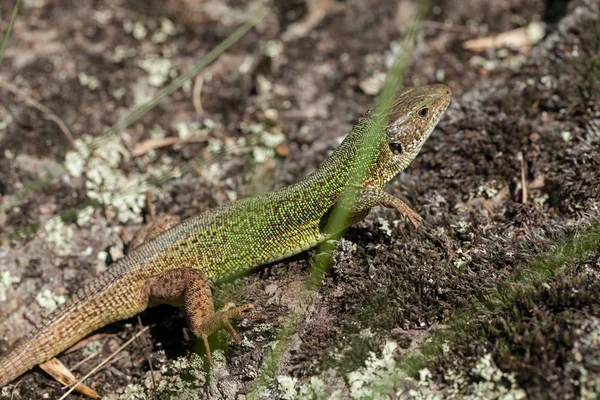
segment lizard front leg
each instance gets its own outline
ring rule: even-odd
[[[363,215],[373,207],[379,205],[394,209],[409,220],[416,229],[418,229],[422,221],[422,217],[400,199],[378,188],[366,188],[360,190],[355,201],[351,212],[356,215]]]
[[[208,278],[200,270],[185,268],[177,268],[169,271],[151,280],[148,288],[150,295],[151,302],[158,303],[183,304],[188,325],[193,335],[203,340],[209,364],[213,364],[207,337],[223,326],[229,331],[235,341],[239,343],[241,339],[231,324],[230,319],[238,317],[245,312],[253,308],[252,304],[246,304],[239,306],[229,303],[220,310],[215,312]]]

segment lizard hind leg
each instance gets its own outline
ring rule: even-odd
[[[150,288],[151,301],[158,303],[183,304],[188,325],[193,335],[203,340],[209,364],[213,364],[212,358],[208,341],[208,337],[222,326],[228,330],[236,342],[241,342],[240,337],[231,324],[230,319],[237,318],[254,307],[250,304],[238,306],[230,302],[220,310],[215,312],[208,278],[201,271],[187,268],[179,268],[170,271],[154,279]]]

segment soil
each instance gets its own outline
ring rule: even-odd
[[[0,349],[7,348],[41,321],[50,301],[59,301],[108,268],[123,252],[124,243],[148,218],[141,181],[149,181],[156,211],[185,218],[224,203],[296,182],[317,168],[361,115],[376,103],[376,95],[414,6],[409,1],[174,1],[170,2],[23,0],[0,69],[0,299]],[[433,0],[405,76],[405,85],[444,83],[454,91],[451,106],[415,161],[386,188],[412,205],[426,221],[417,233],[391,210],[377,208],[347,232],[317,292],[308,303],[301,301],[314,250],[213,287],[217,308],[230,301],[254,303],[262,318],[239,321],[236,326],[244,341],[235,344],[224,330],[211,337],[217,367],[207,367],[202,347],[188,335],[183,312],[165,305],[149,310],[140,317],[103,327],[96,357],[72,370],[80,377],[139,331],[139,323],[150,328],[145,340],[135,340],[115,361],[85,381],[106,396],[127,398],[235,398],[250,391],[289,313],[297,310],[302,317],[275,372],[307,383],[312,376],[332,376],[331,388],[344,386],[344,375],[357,370],[390,339],[399,343],[398,358],[414,355],[429,334],[452,324],[454,315],[468,309],[528,267],[595,225],[600,211],[600,12],[597,1],[482,0]],[[600,395],[598,359],[600,247],[593,245],[489,313],[473,316],[468,327],[450,341],[444,354],[427,355],[425,364],[432,376],[430,383],[442,398],[454,394],[447,370],[462,371],[465,379],[458,393],[467,397],[479,379],[469,372],[486,353],[531,398],[580,398],[586,393]],[[104,142],[86,165],[86,170],[108,171],[99,182],[60,168],[73,152],[116,123],[207,54],[264,4],[272,8],[267,17],[205,70],[148,113]],[[466,50],[465,40],[545,23],[545,35],[539,42],[510,49]],[[59,398],[65,390],[37,368],[20,377],[19,384],[0,393],[14,399]],[[144,141],[185,136],[187,132],[197,139],[133,154]],[[128,183],[136,192],[116,205],[97,194],[117,194]],[[14,4],[0,1],[0,29],[5,33]],[[279,398],[284,394],[275,381],[262,390],[262,398]],[[71,367],[89,354],[79,350],[59,358]],[[322,19],[310,27],[306,18],[315,13],[314,4],[328,7]],[[407,387],[418,387],[415,380],[407,379]],[[264,137],[282,141],[272,146]]]

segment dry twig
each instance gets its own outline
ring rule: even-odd
[[[99,364],[87,374],[78,381],[76,385],[71,387],[59,400],[63,400],[71,393],[72,393],[76,386],[83,382],[88,378],[99,370],[105,365],[107,364],[118,354],[125,348],[146,332],[150,327],[145,327],[134,336],[121,346],[114,352]]]
[[[0,86],[12,93],[19,98],[25,103],[41,112],[44,118],[49,121],[54,122],[73,146],[74,143],[74,138],[71,132],[63,120],[59,117],[51,110],[12,84],[0,78]]]
[[[204,112],[201,101],[201,93],[204,82],[204,75],[198,75],[195,80],[193,91],[193,95],[192,100],[195,110],[198,115],[202,115]]]

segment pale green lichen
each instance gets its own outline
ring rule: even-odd
[[[215,125],[210,124],[211,128],[204,126],[198,122],[192,122],[188,123],[184,122],[179,122],[176,126],[178,136],[182,139],[195,138],[202,139],[206,139],[208,135]]]
[[[45,6],[46,6],[47,2],[46,0],[24,0],[23,3],[24,6],[28,8],[41,8]]]
[[[120,395],[113,394],[104,398],[107,400],[144,400],[152,398],[155,399],[193,399],[206,398],[205,391],[206,380],[205,363],[204,358],[196,354],[192,354],[186,357],[180,357],[168,365],[163,365],[152,373],[148,371],[142,385],[138,384],[129,384]],[[213,353],[216,364],[224,362],[224,357],[222,352],[216,351]]]
[[[217,21],[225,26],[239,25],[248,21],[260,10],[264,9],[269,4],[267,0],[258,0],[246,2],[246,7],[233,7],[226,2],[219,0],[205,0],[207,1],[198,2],[197,9],[196,9],[199,15],[207,15],[212,21]]]
[[[138,53],[136,49],[123,45],[117,45],[114,49],[113,53],[111,57],[111,61],[116,62],[120,62],[125,59],[135,57]],[[126,91],[122,88],[117,88],[113,93],[114,98],[120,98]]]
[[[535,44],[542,40],[546,33],[546,27],[544,23],[538,22],[530,22],[527,27],[527,33],[529,40],[531,44]]]
[[[242,75],[247,75],[251,72],[252,68],[253,65],[255,61],[255,57],[254,57],[250,55],[246,55],[238,67],[238,72]]]
[[[70,175],[77,178],[82,176],[85,171],[86,162],[84,158],[77,152],[73,151],[69,151],[65,156],[65,160],[64,164],[67,171]]]
[[[110,400],[114,399],[123,400],[144,400],[148,399],[145,388],[138,384],[128,384],[121,395],[117,397],[113,395],[110,395],[103,398],[106,400]]]
[[[584,324],[581,328],[582,335],[575,343],[571,353],[575,362],[574,369],[579,373],[577,379],[572,379],[572,383],[579,388],[580,398],[584,400],[596,399],[600,397],[600,374],[596,371],[591,371],[581,364],[586,359],[590,360],[589,354],[593,354],[594,350],[600,345],[600,319],[594,318]],[[586,273],[592,274],[596,280],[598,273],[593,269],[589,269]]]
[[[579,387],[580,395],[580,400],[589,400],[598,399],[600,395],[600,376],[590,376],[590,372],[585,368],[583,366],[579,366],[579,378],[573,383]]]
[[[251,148],[254,161],[260,164],[275,157],[275,153],[274,149],[281,144],[285,142],[286,138],[284,134],[280,133],[273,133],[269,132],[264,124],[256,123],[241,123],[240,126],[241,131],[256,138],[255,143]],[[244,142],[239,142],[238,148],[241,149],[250,147],[246,141]]]
[[[285,135],[281,133],[275,134],[267,132],[265,132],[260,136],[260,140],[263,145],[268,148],[272,148],[273,149],[280,145],[284,143],[286,139]]]
[[[477,378],[484,378],[479,382],[471,384],[472,392],[470,399],[489,398],[497,398],[501,400],[517,400],[526,398],[526,394],[524,390],[520,389],[517,384],[515,379],[514,374],[503,372],[496,366],[490,354],[481,358],[470,373]]]
[[[43,238],[50,249],[59,256],[67,256],[71,254],[72,244],[73,246],[74,231],[73,227],[64,223],[60,217],[53,217],[46,222],[43,227]]]
[[[21,277],[12,276],[9,271],[2,271],[0,274],[0,302],[3,302],[7,300],[7,294],[9,287],[13,284],[21,282]]]
[[[503,400],[521,400],[526,398],[526,392],[517,385],[514,374],[501,371],[495,364],[490,354],[488,354],[478,360],[475,366],[469,372],[467,377],[463,373],[451,370],[445,371],[443,383],[433,382],[430,370],[422,369],[419,374],[418,388],[409,391],[409,395],[415,400],[432,400],[446,398],[462,398],[472,400],[494,399]]]
[[[103,346],[103,345],[102,341],[98,340],[94,340],[86,344],[82,351],[82,355],[83,357],[87,357],[97,353]]]
[[[113,97],[117,100],[120,100],[126,93],[126,92],[125,88],[116,88],[110,92]]]
[[[160,23],[160,27],[158,31],[153,34],[151,40],[155,43],[159,44],[165,42],[168,37],[176,34],[176,28],[172,21],[166,18],[162,17]]]
[[[246,123],[242,122],[239,127],[241,131],[245,134],[252,134],[257,135],[261,134],[266,131],[264,125],[257,123]]]
[[[123,20],[123,28],[127,33],[131,34],[138,40],[143,40],[147,34],[147,30],[144,24],[140,22],[134,21],[127,19]]]
[[[257,90],[260,94],[266,94],[270,93],[273,89],[273,83],[263,75],[262,74],[258,74],[256,78],[256,82]]]
[[[78,79],[80,84],[85,87],[92,91],[96,90],[99,86],[99,81],[97,77],[89,75],[84,72],[80,72],[78,75]]]
[[[444,353],[445,354],[450,352],[450,345],[449,341],[444,341],[442,344],[442,353]]]
[[[103,145],[90,152],[90,146],[94,139],[88,135],[84,135],[81,139],[77,139],[75,143],[76,150],[68,152],[65,157],[65,167],[71,176],[78,178],[84,175],[87,198],[107,207],[107,209],[114,213],[120,222],[125,223],[129,221],[140,222],[141,218],[140,214],[145,204],[145,192],[151,188],[146,183],[141,175],[132,173],[127,175],[119,169],[121,162],[129,160],[130,156],[126,148],[117,140],[105,141]],[[84,208],[77,214],[77,222],[80,226],[85,225],[90,220],[93,210],[89,208]]]
[[[189,398],[190,395],[198,395],[206,383],[205,362],[204,358],[197,354],[192,354],[187,357],[181,357],[169,366],[161,369],[161,378],[157,383],[157,390],[158,398],[171,398],[176,395],[180,398],[184,397]],[[224,362],[224,357],[221,351],[216,351],[213,353],[215,365]],[[152,383],[150,379],[145,379],[145,385],[147,389],[152,389]],[[188,378],[193,376],[193,380]]]
[[[14,121],[12,116],[4,106],[0,105],[0,133],[5,133],[5,132],[9,126],[13,124]]]
[[[478,187],[477,190],[477,194],[478,196],[485,195],[486,198],[491,198],[495,196],[499,191],[498,184],[496,181],[492,181]]]
[[[572,133],[569,131],[562,131],[561,133],[561,137],[564,142],[567,143],[571,142],[572,138]]]
[[[434,378],[432,372],[426,368],[421,369],[416,382],[406,374],[405,370],[395,357],[397,346],[395,342],[387,341],[379,357],[375,353],[371,352],[363,367],[346,375],[346,386],[340,389],[332,390],[337,384],[331,385],[331,379],[324,380],[324,375],[311,377],[304,383],[300,384],[297,378],[286,376],[277,376],[279,396],[285,399],[336,399],[340,398],[371,399],[408,398],[418,400],[441,400],[447,398],[459,398],[473,400],[495,399],[502,400],[523,400],[526,396],[526,392],[517,385],[514,374],[502,372],[495,364],[490,354],[481,358],[472,369],[466,373],[452,370],[444,371],[444,378],[442,382]],[[588,379],[582,374],[580,378],[581,386],[592,392],[596,390],[597,380]],[[447,342],[445,351],[449,351]]]
[[[138,62],[138,66],[143,69],[148,73],[148,82],[151,86],[160,87],[169,79],[177,76],[177,71],[174,69],[172,61],[166,58],[163,58],[157,55],[149,55],[148,57]]]
[[[388,219],[380,217],[379,218],[378,216],[377,221],[379,223],[380,229],[383,232],[389,237],[393,237],[393,233],[390,227],[390,223]]]
[[[275,153],[273,149],[266,148],[262,147],[254,147],[252,153],[253,157],[256,162],[260,164],[263,163],[269,159],[272,159],[275,155]]]
[[[62,295],[56,295],[52,293],[49,289],[45,289],[37,293],[35,300],[46,312],[48,314],[55,310],[59,306],[65,302],[67,298]]]
[[[398,367],[394,357],[394,353],[397,347],[396,343],[389,341],[384,345],[384,347],[380,358],[375,353],[371,352],[369,357],[365,363],[365,367],[346,375],[350,389],[350,397],[357,399],[363,398],[378,399],[384,399],[399,389],[398,385],[407,378],[405,372]]]
[[[94,208],[90,206],[80,209],[77,213],[76,220],[76,224],[80,227],[88,226],[90,224],[92,216],[94,212]]]
[[[280,57],[284,52],[284,46],[282,41],[278,40],[270,40],[265,43],[262,47],[263,54],[272,59],[276,59]]]
[[[326,384],[319,377],[311,377],[307,383],[298,386],[298,381],[296,378],[287,376],[278,376],[277,379],[279,391],[282,399],[289,400],[295,399],[304,400],[322,400],[320,399],[336,400],[342,398],[341,391],[337,390],[330,394],[328,394]]]
[[[458,257],[458,258],[454,259],[452,262],[455,267],[459,269],[469,265],[472,260],[472,257],[461,249],[457,249],[456,253]]]
[[[154,124],[152,128],[150,129],[149,134],[150,138],[155,139],[161,139],[167,136],[167,132],[162,126],[158,124]]]

